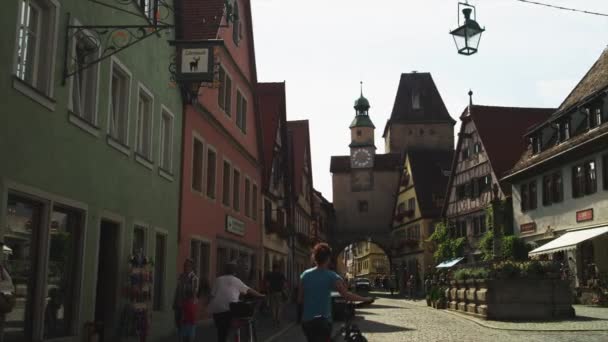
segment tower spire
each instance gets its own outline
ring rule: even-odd
[[[363,97],[362,91],[362,87],[363,83],[364,82],[360,81],[360,87],[361,89],[360,96]]]

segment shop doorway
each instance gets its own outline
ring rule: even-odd
[[[101,323],[103,328],[100,335],[100,342],[112,340],[111,332],[114,325],[113,319],[116,315],[117,302],[118,267],[119,263],[117,249],[119,242],[120,225],[114,222],[102,220],[100,227],[97,280],[95,306],[95,321]]]

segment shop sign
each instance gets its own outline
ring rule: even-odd
[[[576,219],[577,223],[580,222],[592,221],[593,219],[593,209],[587,209],[585,210],[584,210],[576,212]]]
[[[240,236],[244,236],[245,234],[245,223],[227,214],[226,219],[226,231]]]
[[[531,233],[536,231],[536,227],[537,227],[535,222],[530,222],[532,223],[521,224],[520,227],[520,233]]]

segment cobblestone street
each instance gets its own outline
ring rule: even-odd
[[[425,306],[420,302],[411,302],[400,299],[380,298],[371,307],[358,309],[356,322],[370,342],[423,341],[447,341],[495,342],[528,341],[532,342],[543,341],[580,341],[590,342],[608,341],[608,331],[518,331],[494,329],[482,326],[475,322],[445,311],[432,309]],[[276,337],[272,341],[306,342],[299,325],[295,325],[283,335]],[[579,318],[582,325],[589,325],[590,329],[608,329],[608,318],[583,317]],[[533,329],[535,325],[527,323],[524,329]],[[504,323],[501,328],[515,329],[512,327],[505,327],[510,323]],[[538,327],[543,330],[543,322]],[[561,323],[550,323],[559,325]]]

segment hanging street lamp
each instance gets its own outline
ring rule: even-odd
[[[485,28],[481,28],[479,24],[476,21],[476,10],[475,6],[470,5],[467,3],[458,3],[458,12],[460,12],[462,7],[462,12],[464,16],[464,24],[461,26],[460,15],[458,18],[458,28],[450,32],[454,39],[459,54],[470,56],[474,54],[478,51],[478,47],[482,33],[485,31]],[[474,18],[470,18],[472,14]]]

